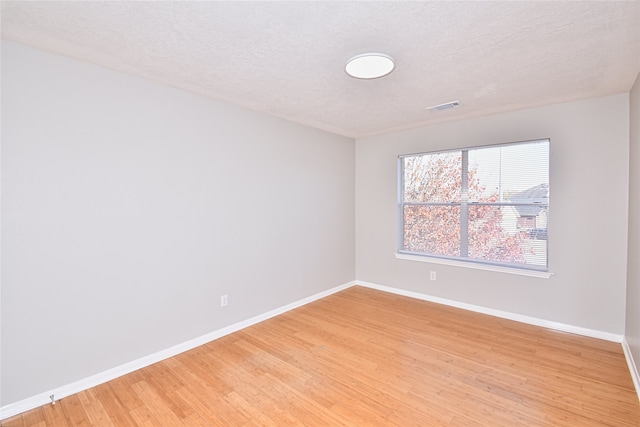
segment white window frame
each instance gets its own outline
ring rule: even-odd
[[[548,222],[549,202],[545,204],[535,203],[496,202],[470,203],[468,199],[468,155],[469,151],[495,147],[546,142],[550,145],[550,138],[541,139],[472,147],[402,155],[398,156],[398,249],[395,257],[399,259],[467,267],[477,269],[502,272],[536,277],[549,278],[553,273],[549,272],[549,257],[548,232],[547,230],[546,261],[546,266],[539,266],[527,264],[480,260],[468,257],[468,218],[469,206],[485,205],[490,206],[533,206],[546,208]],[[404,202],[404,181],[403,158],[425,155],[434,155],[447,152],[460,152],[462,160],[461,174],[462,186],[462,197],[460,202]],[[405,219],[404,212],[406,206],[460,206],[460,256],[448,256],[437,254],[414,252],[404,250],[404,233]]]

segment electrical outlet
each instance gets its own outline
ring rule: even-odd
[[[435,281],[436,279],[436,272],[434,271],[430,271],[430,279],[431,281]]]
[[[223,307],[227,306],[228,304],[228,295],[224,294],[226,295],[221,295],[220,300],[220,306]]]

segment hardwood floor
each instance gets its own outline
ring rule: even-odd
[[[640,406],[620,344],[572,335],[363,288],[354,287],[112,381],[4,421],[2,426],[299,426],[546,426],[563,427],[614,426],[640,426]]]

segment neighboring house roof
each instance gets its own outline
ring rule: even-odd
[[[543,205],[545,206],[514,206],[514,207],[520,216],[535,216],[539,215],[541,211],[545,210],[548,203],[549,195],[549,188],[548,184],[540,184],[511,196],[510,201],[516,203],[534,203]]]

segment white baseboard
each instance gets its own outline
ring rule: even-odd
[[[626,337],[623,337],[622,345],[625,356],[630,372],[639,400],[640,400],[640,374],[637,366],[633,358],[632,353],[627,340]]]
[[[356,284],[366,287],[391,293],[436,303],[463,309],[506,319],[543,327],[555,330],[601,339],[614,342],[621,343],[624,336],[607,332],[590,329],[547,320],[518,314],[465,303],[461,302],[396,288],[362,281],[356,281]]]
[[[310,296],[267,312],[217,330],[207,334],[135,360],[77,381],[4,406],[0,408],[0,421],[52,402],[51,395],[55,401],[96,386],[189,350],[263,321],[320,299],[348,288],[356,284],[353,281]]]

